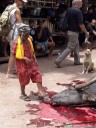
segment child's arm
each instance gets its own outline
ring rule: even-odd
[[[36,58],[35,53],[34,56],[36,65],[38,65],[38,62]]]
[[[26,61],[26,63],[31,63],[31,60],[28,58],[24,56],[22,59]]]

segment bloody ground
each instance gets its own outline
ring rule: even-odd
[[[31,96],[32,101],[30,102],[26,102],[19,99],[20,93],[19,83],[17,77],[8,79],[9,80],[5,81],[6,72],[8,64],[9,63],[2,63],[4,64],[0,64],[0,128],[35,128],[39,127],[44,128],[90,128],[96,128],[96,109],[94,108],[75,108],[57,107],[53,107],[48,104],[45,104],[38,100],[38,97],[33,94],[37,92],[37,88],[36,85],[31,82],[30,83],[26,88],[26,93]],[[76,66],[73,65],[73,58],[69,58],[71,57],[69,55],[62,63],[62,68],[56,68],[56,66],[54,63],[54,61],[58,55],[54,55],[52,60],[48,60],[47,57],[39,57],[37,58],[39,66],[39,68],[42,74],[43,80],[43,86],[45,86],[47,91],[52,94],[57,93],[65,89],[69,86],[70,86],[73,80],[77,81],[77,80],[81,81],[85,81],[95,76],[96,74],[95,72],[87,74],[82,74],[83,67],[82,65]],[[96,50],[92,50],[92,57],[95,64],[96,62]],[[80,54],[81,62],[83,62],[84,51],[82,50],[81,49]]]

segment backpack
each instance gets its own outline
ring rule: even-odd
[[[2,14],[1,13],[0,20],[0,36],[7,36],[11,30],[12,28],[11,22],[10,21],[10,17],[9,19],[10,15],[9,17],[11,11],[14,9],[15,9],[15,7],[11,7],[10,5],[8,6],[7,6]]]
[[[63,19],[61,26],[61,31],[62,31],[66,32],[68,29],[68,12],[69,14],[68,9]]]

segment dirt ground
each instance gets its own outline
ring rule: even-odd
[[[20,94],[20,90],[19,85],[18,78],[11,78],[7,80],[7,83],[4,82],[8,63],[3,63],[5,64],[0,64],[0,128],[35,128],[38,126],[32,125],[27,125],[30,119],[40,118],[36,116],[38,115],[32,115],[26,112],[28,109],[27,104],[28,106],[28,102],[23,101],[20,99],[19,98]],[[65,87],[61,86],[56,86],[56,83],[69,83],[73,80],[77,80],[77,79],[81,80],[85,80],[95,76],[95,71],[94,73],[86,74],[82,74],[82,65],[80,66],[74,66],[73,63],[73,58],[71,58],[68,56],[62,63],[62,68],[56,68],[56,64],[55,66],[54,61],[56,59],[57,55],[55,55],[52,60],[48,60],[47,57],[41,57],[37,58],[39,64],[39,68],[41,71],[43,79],[43,84],[46,88],[47,86],[48,91],[52,91],[59,92],[65,89]],[[26,90],[27,94],[31,95],[31,91],[37,92],[37,88],[36,85],[30,82],[30,83],[26,88]],[[93,60],[96,64],[96,50],[93,50],[92,55]],[[35,103],[35,104],[39,104],[39,101],[32,98],[32,100],[30,103],[31,105]],[[80,51],[81,62],[83,61],[84,51]],[[46,126],[46,128],[55,128],[56,123],[54,123],[54,127],[52,126]],[[42,127],[45,128],[45,126]],[[59,127],[62,128],[64,127]]]

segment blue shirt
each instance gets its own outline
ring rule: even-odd
[[[68,30],[74,32],[79,32],[80,30],[79,24],[80,25],[84,24],[83,23],[83,15],[80,9],[76,7],[70,7],[72,8],[68,9],[67,15],[68,21]]]
[[[47,27],[44,28],[42,34],[41,38],[39,39],[38,40],[38,35],[40,31],[40,28],[38,26],[36,29],[36,39],[35,40],[39,42],[44,42],[48,40],[51,35],[51,33]]]

